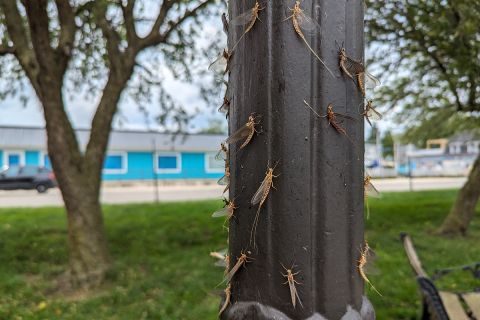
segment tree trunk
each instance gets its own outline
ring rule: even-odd
[[[99,198],[100,174],[86,165],[85,157],[80,150],[74,131],[66,116],[59,83],[52,82],[50,88],[42,86],[42,102],[45,112],[49,154],[52,164],[66,208],[68,225],[70,255],[69,260],[69,268],[65,275],[60,282],[59,289],[88,288],[96,286],[102,282],[109,265],[109,258],[102,214]],[[103,163],[104,152],[96,158],[99,163]]]
[[[75,195],[63,195],[67,210],[70,254],[68,276],[69,285],[74,288],[82,287],[87,288],[96,286],[103,282],[105,273],[108,269],[109,265],[109,258],[104,225],[101,208],[97,195],[89,194],[88,187],[80,184],[73,188],[77,191]]]
[[[461,189],[454,204],[439,230],[438,233],[446,235],[465,235],[469,225],[474,216],[476,206],[480,196],[480,154],[474,164],[471,172],[466,183]]]

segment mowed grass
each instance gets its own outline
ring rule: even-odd
[[[51,294],[52,280],[63,271],[67,263],[65,216],[62,208],[22,209],[0,209],[0,319],[188,319],[216,319],[219,299],[213,292],[222,277],[222,270],[212,266],[213,262],[208,253],[226,246],[226,232],[222,227],[223,221],[211,219],[210,214],[222,204],[218,201],[203,202],[109,206],[104,208],[109,244],[114,264],[105,285],[93,292],[70,295]],[[427,272],[453,265],[464,264],[480,260],[480,218],[475,219],[466,238],[445,238],[434,235],[432,231],[440,224],[455,197],[453,190],[439,192],[391,193],[378,200],[370,199],[371,216],[367,223],[367,237],[378,258],[375,264],[381,273],[370,276],[373,283],[383,296],[378,295],[367,287],[366,291],[376,308],[378,319],[415,319],[420,311],[420,300],[415,280],[409,267],[398,235],[403,230],[411,234]],[[479,282],[466,273],[460,273],[449,280],[439,283],[444,289],[459,290],[480,286]]]

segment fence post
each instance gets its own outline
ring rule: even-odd
[[[315,58],[293,29],[292,20],[285,21],[296,1],[272,0],[260,3],[264,8],[259,15],[259,20],[236,47],[230,62],[230,131],[233,132],[246,123],[250,114],[255,113],[260,121],[258,126],[261,130],[244,149],[240,149],[240,144],[230,146],[231,176],[230,199],[234,199],[237,208],[229,226],[230,268],[243,251],[253,259],[240,268],[231,281],[231,304],[222,315],[223,319],[341,319],[349,309],[348,319],[374,319],[374,310],[363,295],[364,284],[357,270],[357,264],[364,239],[364,179],[364,123],[361,111],[362,95],[353,81],[340,72],[338,58],[339,46],[344,46],[349,56],[359,60],[363,58],[363,0],[305,0],[300,3],[306,14],[316,18],[322,30],[317,36],[306,36],[307,40],[334,73],[335,78]],[[272,180],[274,185],[260,211],[255,250],[250,240],[251,229],[258,206],[250,206],[250,200],[261,184],[268,166],[278,163],[273,173],[280,176]],[[340,126],[345,128],[349,138],[337,132],[325,118],[320,118],[304,105],[304,99],[321,115],[326,114],[327,104],[332,103],[336,112],[350,116],[356,120],[344,119]],[[282,264],[296,272],[296,287],[303,306],[293,307]],[[229,1],[229,16],[235,17],[255,6],[255,0]],[[235,43],[245,28],[229,25],[229,44]]]

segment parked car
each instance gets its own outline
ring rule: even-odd
[[[0,172],[0,189],[3,190],[30,189],[36,189],[40,193],[46,192],[49,188],[53,188],[57,186],[54,174],[50,169],[43,167],[26,165],[28,166],[11,166],[5,169]]]

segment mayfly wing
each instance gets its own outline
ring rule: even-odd
[[[224,269],[227,265],[225,260],[218,260],[214,265],[218,267],[223,267]]]
[[[238,26],[242,26],[246,25],[253,20],[253,11],[251,7],[249,10],[232,19],[229,24],[229,25]]]
[[[338,113],[335,112],[335,116],[336,116],[347,119],[352,120],[356,120],[356,119],[350,116]]]
[[[371,182],[369,182],[365,187],[365,191],[368,196],[370,197],[374,197],[378,198],[381,197],[380,192],[375,188]]]
[[[366,112],[366,116],[372,120],[378,121],[382,119],[382,115],[378,112],[372,107],[369,107],[367,111]]]
[[[268,185],[268,179],[265,177],[260,186],[254,195],[251,200],[251,204],[254,205],[258,204],[261,200]]]
[[[226,207],[214,212],[212,215],[213,218],[228,216],[230,213],[230,209],[227,205]]]
[[[293,279],[294,278],[288,280],[288,281],[290,292],[292,303],[292,304],[295,309],[296,305],[296,302],[298,295],[295,285],[294,281],[293,283]]]
[[[215,159],[219,161],[224,160],[226,160],[226,156],[225,151],[221,149],[221,150],[218,151],[215,157]]]
[[[229,180],[230,180],[228,175],[224,175],[224,176],[220,178],[217,182],[217,184],[222,185],[227,185],[229,184]]]
[[[345,60],[345,66],[348,71],[353,75],[357,75],[357,74],[365,72],[365,68],[363,64],[361,62],[354,60],[351,58],[347,56]]]
[[[374,251],[369,247],[368,248],[365,253],[366,257],[366,261],[367,261],[364,267],[364,270],[366,274],[372,275],[376,275],[380,274],[380,273],[379,269],[375,266],[375,262],[377,259],[377,257]]]
[[[371,89],[373,89],[381,84],[379,80],[374,76],[368,72],[365,72],[365,84],[366,88]]]
[[[303,12],[298,13],[296,17],[299,25],[303,31],[307,34],[313,35],[321,33],[321,28],[319,24],[311,17],[306,14],[302,11]]]
[[[213,61],[207,69],[216,73],[225,73],[226,71],[228,62],[224,54],[221,54],[214,62]]]
[[[236,143],[237,142],[248,137],[250,135],[251,129],[245,124],[239,129],[229,137],[227,139],[225,142],[225,143],[230,144]]]
[[[243,264],[245,262],[239,258],[236,263],[232,268],[227,274],[225,277],[226,282],[229,283],[233,277]]]
[[[224,101],[222,105],[218,108],[218,112],[226,114],[229,112],[229,107],[230,101],[224,99]]]
[[[295,286],[295,284],[293,284],[294,291],[296,298],[298,301],[301,307],[303,308],[303,304],[299,296],[298,291]]]

